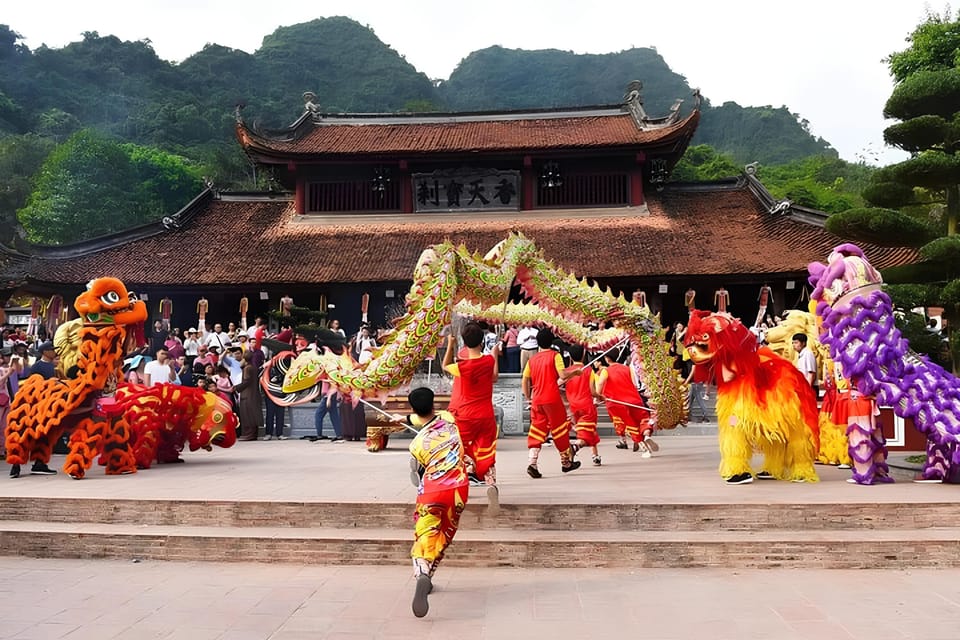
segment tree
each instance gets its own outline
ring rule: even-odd
[[[94,130],[86,129],[76,133],[49,155],[37,174],[34,190],[18,215],[30,241],[45,244],[61,244],[107,234],[156,220],[166,214],[175,212],[199,192],[201,185],[199,171],[178,158],[157,150],[122,144]]]
[[[876,172],[863,197],[876,208],[854,209],[832,216],[826,223],[831,232],[888,246],[919,246],[922,264],[884,272],[888,282],[933,284],[937,286],[891,290],[897,303],[897,294],[915,299],[918,291],[924,292],[922,306],[944,306],[950,331],[955,328],[960,317],[960,239],[957,235],[957,221],[960,214],[960,56],[960,14],[952,21],[949,15],[929,14],[907,40],[912,44],[906,50],[892,54],[887,60],[896,85],[884,108],[884,117],[901,121],[883,131],[886,143],[909,152],[910,158]],[[954,350],[953,356],[955,367],[960,353]]]

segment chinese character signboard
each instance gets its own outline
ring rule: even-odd
[[[487,211],[519,210],[519,171],[509,171],[460,169],[453,171],[436,171],[432,173],[413,174],[415,211],[420,212]]]

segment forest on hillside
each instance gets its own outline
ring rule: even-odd
[[[677,97],[685,99],[682,110],[692,109],[691,86],[653,49],[640,48],[600,55],[580,55],[558,50],[528,51],[491,47],[469,54],[447,80],[431,80],[380,40],[372,30],[348,18],[332,17],[280,28],[264,37],[261,47],[252,54],[211,43],[178,65],[159,59],[148,41],[131,42],[93,32],[62,48],[26,48],[13,26],[0,25],[0,221],[28,223],[30,241],[59,242],[30,223],[64,197],[57,190],[64,176],[84,165],[69,158],[103,159],[97,180],[118,179],[102,195],[116,208],[97,230],[107,232],[167,214],[178,198],[201,187],[202,177],[222,188],[259,188],[232,132],[236,105],[244,105],[244,118],[269,128],[286,126],[303,112],[302,92],[309,90],[320,96],[320,107],[327,112],[453,111],[612,104],[620,102],[628,81],[641,79],[646,110],[653,116],[666,113]],[[708,177],[721,170],[728,175],[739,173],[745,163],[757,161],[766,166],[800,163],[809,158],[846,167],[826,140],[810,135],[802,118],[784,106],[743,107],[729,102],[714,108],[705,96],[701,125],[693,143],[705,148],[679,171],[683,179]],[[75,224],[66,210],[46,225],[48,229]],[[821,204],[814,187],[806,190],[811,206]],[[822,187],[846,192],[845,179]],[[122,205],[122,192],[130,192],[129,216]],[[93,233],[90,228],[68,235],[73,239]],[[89,183],[90,175],[79,175],[73,184]]]

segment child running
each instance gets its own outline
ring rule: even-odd
[[[432,589],[432,577],[457,531],[461,514],[468,500],[469,486],[459,432],[452,416],[448,412],[434,413],[434,392],[428,388],[421,387],[411,391],[407,399],[414,413],[405,420],[419,429],[409,448],[413,458],[411,462],[411,480],[415,477],[418,468],[422,468],[414,517],[415,540],[411,552],[416,582],[412,608],[415,617],[424,617],[429,609],[428,596]],[[399,422],[405,419],[400,416],[395,416]]]

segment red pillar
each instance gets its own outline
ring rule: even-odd
[[[307,186],[303,178],[299,177],[296,179],[295,198],[295,212],[301,215],[305,213],[305,193]]]
[[[531,156],[524,156],[523,161],[523,166],[521,174],[521,188],[522,192],[521,207],[522,210],[530,210],[534,208],[534,189],[536,182],[536,177],[534,173],[532,160]]]
[[[401,211],[404,213],[413,213],[413,189],[412,176],[409,171],[408,161],[402,159],[399,164],[400,181],[401,189]]]
[[[643,184],[643,166],[645,162],[645,153],[639,152],[636,156],[636,165],[630,173],[630,206],[639,206],[644,203]]]

